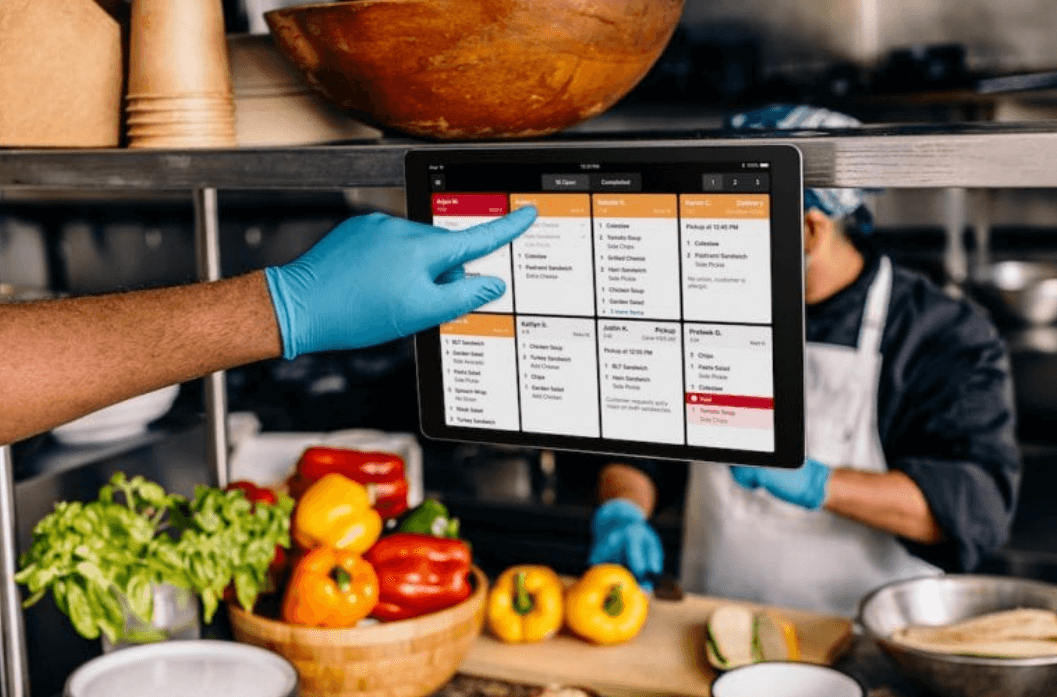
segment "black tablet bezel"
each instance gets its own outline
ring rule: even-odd
[[[771,173],[771,247],[775,445],[774,452],[766,452],[498,430],[455,427],[446,425],[439,328],[416,334],[416,362],[421,430],[427,438],[665,459],[714,461],[750,465],[794,468],[802,465],[805,455],[803,385],[804,349],[803,289],[803,200],[801,152],[794,146],[782,144],[754,145],[714,145],[680,142],[616,147],[612,144],[511,146],[493,144],[461,148],[429,147],[409,150],[404,161],[408,219],[426,223],[432,222],[430,166],[457,164],[503,165],[517,168],[518,164],[598,166],[600,171],[625,171],[630,164],[700,164],[740,162],[768,162]],[[496,187],[495,193],[511,191]]]

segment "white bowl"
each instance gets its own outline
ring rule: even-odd
[[[62,443],[72,445],[98,444],[133,437],[146,432],[148,424],[164,415],[170,410],[178,395],[180,385],[171,385],[115,404],[53,429],[52,434]]]
[[[831,668],[813,664],[794,662],[761,662],[733,669],[720,675],[711,686],[712,697],[864,697],[865,691],[861,684],[850,676]]]
[[[122,649],[92,659],[75,670],[66,681],[63,697],[127,697],[131,695],[146,695],[158,697],[293,697],[297,694],[298,678],[294,667],[277,653],[245,644],[213,640],[168,641]]]

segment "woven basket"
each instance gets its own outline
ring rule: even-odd
[[[238,641],[272,650],[291,661],[300,676],[300,697],[423,697],[432,693],[451,679],[480,633],[484,618],[488,582],[482,571],[474,566],[473,573],[475,589],[470,598],[451,608],[412,619],[359,628],[339,629],[303,627],[251,614],[232,602],[228,606],[231,628]]]

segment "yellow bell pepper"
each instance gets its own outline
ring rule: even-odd
[[[508,643],[528,643],[541,641],[555,634],[561,627],[563,619],[563,599],[564,585],[555,572],[546,566],[536,565],[520,565],[509,568],[500,575],[489,594],[487,614],[489,629],[501,640]]]
[[[373,510],[367,488],[340,474],[332,473],[324,476],[309,487],[301,496],[294,511],[292,523],[292,536],[301,547],[308,549],[325,546],[363,555],[380,537],[383,523],[378,512]]]
[[[648,614],[648,600],[631,573],[622,566],[615,564],[599,564],[592,567],[566,591],[565,602],[566,625],[575,633],[586,640],[603,645],[623,643],[636,636],[646,621]]]

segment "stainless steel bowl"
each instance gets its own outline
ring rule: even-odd
[[[1043,261],[1011,261],[996,262],[973,275],[972,284],[975,296],[992,311],[1008,319],[1030,325],[1047,325],[1057,320],[1057,264]]]
[[[1057,693],[1057,656],[1013,659],[950,655],[923,651],[907,647],[889,639],[894,632],[910,625],[944,625],[991,612],[1025,607],[1057,610],[1057,586],[1040,581],[1000,576],[952,574],[897,582],[882,587],[868,594],[860,604],[859,619],[867,636],[873,639],[907,677],[943,697],[1051,697]]]

